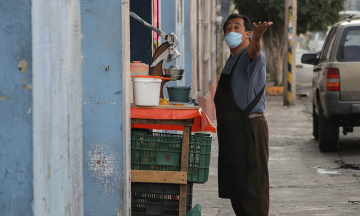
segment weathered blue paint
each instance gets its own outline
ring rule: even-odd
[[[185,68],[185,57],[186,59],[185,52],[185,44],[184,37],[185,39],[184,32],[184,0],[177,0],[176,3],[176,32],[175,32],[178,38],[178,43],[177,48],[179,52],[181,55],[176,59],[176,63],[179,67],[180,68]],[[185,71],[184,75],[182,80],[177,81],[177,85],[180,86],[185,86],[185,83],[186,77],[190,75],[190,71]]]
[[[33,182],[32,155],[33,151],[32,144],[32,91],[31,87],[32,83],[32,64],[31,41],[31,2],[27,0],[15,0],[11,1],[0,1],[0,63],[1,67],[0,72],[0,142],[1,149],[0,154],[0,215],[12,216],[25,215],[23,216],[33,215],[32,207],[33,197]],[[18,65],[22,60],[27,62],[26,71],[20,71]]]
[[[175,33],[178,38],[178,44],[176,48],[179,52],[180,56],[171,62],[169,63],[163,61],[163,67],[166,68],[170,67],[172,65],[176,65],[180,68],[185,68],[185,56],[184,33],[183,29],[184,21],[183,23],[184,17],[183,10],[184,12],[183,4],[183,0],[178,0],[174,1],[161,1],[161,28],[164,33],[167,34],[171,32]],[[184,86],[186,78],[181,79],[183,80],[177,81],[171,81],[166,83],[166,85],[173,86]],[[191,77],[191,70],[185,70],[184,77]],[[165,85],[163,91],[166,98],[168,98],[167,90]],[[161,43],[166,42],[162,38]]]
[[[161,30],[166,34],[172,32],[176,33],[176,4],[177,0],[173,1],[161,1],[161,6],[160,4],[161,10],[160,8],[161,14]],[[161,39],[161,43],[165,42],[165,41],[162,37]]]
[[[136,20],[130,17],[130,43],[131,57],[131,61],[141,61],[146,64],[151,65],[152,57],[153,56],[152,51],[152,37],[153,31],[146,27]],[[150,24],[152,24],[152,4],[151,6],[152,1],[146,0],[137,0],[130,2],[130,11],[133,12]],[[151,68],[149,68],[149,72],[151,75]]]
[[[61,215],[65,216],[76,215],[83,216],[82,140],[82,127],[81,108],[82,104],[81,71],[81,37],[80,2],[76,0],[61,1],[31,0],[31,6],[32,14],[31,23],[33,70],[33,169],[34,200],[33,209],[35,216]]]
[[[191,0],[184,0],[184,48],[185,57],[184,55],[185,63],[185,69],[186,73],[185,80],[185,86],[192,86],[191,77],[191,73],[195,73],[195,71],[191,71],[191,23],[191,7],[190,9],[191,4]]]
[[[94,215],[105,215],[109,216],[128,215],[123,212],[125,181],[123,174],[124,167],[123,158],[126,154],[123,150],[125,144],[123,142],[123,131],[122,126],[126,116],[123,116],[122,91],[123,88],[122,83],[123,78],[122,63],[123,54],[122,51],[122,1],[116,0],[107,0],[101,1],[81,0],[82,40],[82,53],[83,57],[82,66],[83,104],[83,168],[84,190],[84,215],[89,216]]]

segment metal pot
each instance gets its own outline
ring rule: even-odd
[[[169,96],[169,100],[171,101],[184,102],[188,102],[189,100],[190,91],[191,87],[177,86],[167,86],[167,88]]]

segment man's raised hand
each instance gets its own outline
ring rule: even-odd
[[[263,23],[259,22],[257,26],[254,21],[253,26],[253,34],[256,38],[257,37],[261,38],[262,36],[269,26],[273,25],[273,23],[271,22],[266,22],[266,21]]]

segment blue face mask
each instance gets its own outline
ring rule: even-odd
[[[225,36],[225,40],[227,44],[230,48],[236,48],[242,41],[242,34],[241,34],[234,32],[230,32]]]

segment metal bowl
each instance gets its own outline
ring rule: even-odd
[[[181,75],[182,76],[184,72],[184,69],[176,69],[168,68],[166,69],[165,67],[164,71],[165,69],[165,75],[170,75],[170,76],[174,75],[177,76]]]
[[[177,75],[171,75],[170,77],[171,81],[181,80],[183,77],[183,75],[175,76]]]
[[[170,77],[172,81],[178,80],[181,80],[183,78],[184,70],[185,69],[179,69],[171,68],[167,68],[169,69],[164,69],[165,71],[165,75],[171,76]]]

